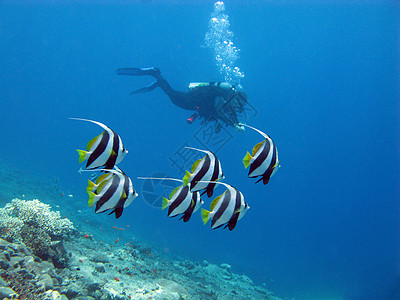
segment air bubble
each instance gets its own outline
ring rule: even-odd
[[[217,1],[214,5],[214,11],[211,15],[211,18],[209,22],[209,29],[205,36],[205,42],[207,47],[213,49],[217,67],[219,68],[219,72],[224,76],[224,80],[232,84],[238,84],[241,78],[244,78],[244,74],[240,70],[238,66],[236,66],[236,62],[239,57],[239,49],[235,47],[232,41],[233,36],[233,32],[229,30],[230,24],[229,25],[228,15],[224,13],[225,9],[224,3],[221,1]]]

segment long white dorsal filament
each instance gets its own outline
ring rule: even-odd
[[[210,151],[195,148],[191,147],[185,147],[185,148],[194,150],[206,153],[208,154],[209,152]]]
[[[208,183],[221,184],[226,186],[228,188],[233,188],[232,186],[223,182],[215,181],[199,181],[197,182]]]
[[[243,123],[239,123],[239,125],[244,126],[245,126],[254,130],[261,134],[264,138],[269,139],[271,138],[265,133],[260,130],[248,125]]]
[[[104,130],[109,131],[110,131],[110,128],[109,128],[105,125],[97,121],[90,120],[81,118],[67,118],[73,120],[78,120],[82,121],[91,122],[95,124],[96,124],[104,129]]]
[[[170,180],[180,182],[182,183],[182,180],[173,178],[163,178],[147,177],[137,177],[137,179],[152,180]]]

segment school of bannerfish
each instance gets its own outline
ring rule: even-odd
[[[193,213],[197,211],[205,202],[200,197],[205,194],[209,197],[213,196],[214,187],[218,184],[226,187],[225,191],[211,201],[209,210],[201,209],[201,217],[205,225],[211,219],[211,229],[223,227],[232,230],[236,227],[237,222],[242,218],[250,207],[245,201],[242,193],[234,187],[221,181],[224,177],[220,161],[212,151],[188,147],[188,149],[205,153],[204,157],[193,163],[191,171],[187,171],[182,179],[168,178],[138,177],[138,179],[149,179],[170,180],[183,183],[172,191],[168,199],[164,197],[162,201],[162,209],[168,208],[168,217],[175,217],[180,215],[184,222],[189,221]],[[124,146],[120,137],[116,132],[100,122],[78,118],[70,118],[70,119],[90,122],[96,124],[104,129],[102,133],[88,142],[86,150],[77,150],[79,157],[79,164],[86,160],[86,171],[94,171],[105,172],[94,181],[89,179],[86,190],[89,195],[88,206],[95,206],[95,213],[108,212],[118,218],[122,215],[124,209],[129,206],[138,195],[133,187],[131,179],[117,166],[123,159],[128,152]],[[246,169],[250,167],[248,175],[249,178],[261,177],[255,183],[262,181],[265,186],[280,167],[277,149],[272,139],[265,133],[255,128],[245,124],[240,124],[256,131],[265,138],[253,147],[251,155],[248,151],[242,161]]]

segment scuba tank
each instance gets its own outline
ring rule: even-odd
[[[218,87],[222,89],[227,90],[235,89],[235,86],[227,82],[193,82],[189,84],[189,91],[193,90],[194,88],[201,87],[209,86]]]

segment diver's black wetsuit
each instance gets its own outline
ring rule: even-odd
[[[142,76],[147,75],[153,76],[156,80],[148,86],[132,92],[132,94],[147,92],[159,87],[166,93],[174,104],[186,110],[195,111],[192,117],[188,119],[189,124],[193,121],[193,117],[200,116],[204,122],[211,121],[215,121],[217,125],[215,130],[219,131],[221,127],[220,121],[226,125],[230,125],[241,132],[243,127],[239,125],[239,121],[236,114],[244,111],[243,107],[247,102],[247,97],[244,92],[227,83],[217,83],[213,82],[207,83],[200,83],[191,88],[188,92],[177,91],[171,88],[167,81],[161,75],[159,69],[155,68],[123,68],[117,70],[117,74],[124,75]]]

